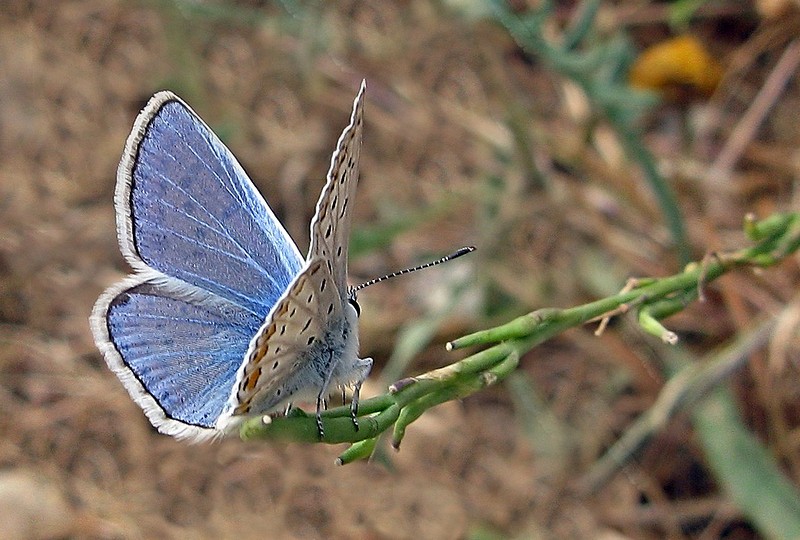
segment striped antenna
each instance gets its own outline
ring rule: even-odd
[[[351,288],[350,293],[352,297],[359,291],[367,287],[389,279],[444,263],[452,260],[477,250],[473,245],[467,247],[463,247],[453,253],[434,261],[398,271],[376,278],[370,280],[357,286]]]

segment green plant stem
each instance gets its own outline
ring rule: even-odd
[[[642,134],[628,123],[609,115],[612,125],[620,138],[623,147],[628,155],[639,164],[660,206],[676,247],[678,258],[681,264],[687,264],[691,259],[691,254],[687,240],[683,219],[676,195],[665,179],[658,170],[655,158],[643,143]]]
[[[652,316],[659,318],[676,312],[696,298],[704,286],[732,269],[746,265],[764,267],[776,264],[788,254],[797,250],[800,242],[800,214],[781,214],[779,218],[772,216],[770,228],[775,230],[758,245],[728,254],[717,254],[701,262],[688,265],[685,271],[677,275],[656,279],[640,280],[637,286],[628,291],[584,305],[566,309],[548,308],[529,313],[500,326],[468,335],[448,343],[448,349],[454,349],[521,338],[532,339],[536,345],[569,328],[609,314],[624,312],[635,306],[647,306]]]
[[[535,346],[566,329],[600,317],[622,314],[631,309],[639,309],[640,321],[663,339],[666,330],[658,321],[664,316],[676,312],[698,296],[706,284],[733,269],[744,266],[761,267],[773,265],[800,248],[800,212],[772,216],[761,223],[748,223],[746,227],[762,240],[754,246],[730,253],[720,253],[688,266],[684,272],[673,276],[637,280],[631,290],[581,306],[565,309],[552,308],[539,310],[500,326],[460,338],[448,344],[450,349],[472,345],[484,345],[489,347],[458,362],[414,377],[403,379],[390,386],[390,392],[359,402],[358,430],[352,421],[349,407],[338,407],[322,412],[324,438],[319,438],[315,417],[298,410],[286,417],[275,417],[266,422],[260,417],[250,418],[243,423],[239,435],[246,440],[274,440],[333,444],[348,442],[357,445],[345,451],[340,458],[341,464],[364,458],[374,449],[375,439],[394,425],[394,443],[399,444],[409,425],[428,409],[444,402],[462,398],[504,378],[514,371],[520,358]],[[716,386],[722,377],[713,380]]]
[[[592,468],[582,481],[581,489],[582,493],[593,493],[600,489],[615,472],[645,445],[653,435],[664,428],[667,422],[679,412],[694,406],[714,388],[718,387],[730,374],[740,368],[755,349],[765,343],[774,328],[776,320],[772,319],[762,323],[734,343],[705,361],[690,362],[685,359],[690,354],[683,350],[670,355],[671,375],[669,380],[662,389],[656,402],[629,427],[626,431]]]
[[[774,457],[744,425],[729,391],[717,387],[711,397],[696,410],[692,416],[705,451],[709,465],[722,488],[765,538],[782,539],[800,539],[800,495],[795,487],[782,472]]]
[[[555,70],[581,87],[591,103],[608,121],[616,133],[627,155],[639,165],[658,202],[672,236],[680,263],[685,264],[692,259],[677,198],[672,189],[659,171],[654,157],[644,144],[636,120],[640,112],[655,101],[652,96],[632,89],[627,82],[626,66],[630,56],[630,47],[624,38],[613,39],[606,45],[595,44],[587,52],[578,47],[580,41],[585,38],[597,11],[597,2],[586,1],[575,26],[566,33],[561,44],[550,44],[544,37],[544,24],[553,11],[553,2],[545,2],[536,10],[520,14],[511,11],[504,0],[493,0],[491,4],[493,16],[509,33],[525,51],[540,58]]]

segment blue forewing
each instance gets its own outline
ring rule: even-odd
[[[96,304],[91,319],[94,335],[110,366],[155,426],[164,433],[196,440],[214,436],[248,345],[273,307],[305,264],[296,246],[231,153],[186,103],[167,91],[154,96],[136,120],[118,170],[115,202],[120,250],[136,272],[105,292]]]

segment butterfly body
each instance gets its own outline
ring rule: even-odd
[[[230,404],[234,415],[255,414],[277,410],[288,403],[313,401],[322,395],[326,396],[334,389],[358,384],[366,378],[372,365],[371,359],[358,359],[358,315],[356,309],[348,303],[343,305],[341,310],[334,310],[325,328],[314,329],[314,311],[287,303],[282,308],[283,312],[274,314],[273,321],[251,344],[248,356],[249,361],[243,364],[237,377],[240,383],[238,392],[231,396]],[[271,353],[278,358],[283,351],[282,343],[297,338],[304,341],[307,348],[288,360],[286,366],[278,360],[263,361]],[[298,290],[292,295],[307,301],[309,297],[300,291],[304,288],[303,279],[294,284]],[[321,262],[310,264],[310,276],[323,271]],[[292,314],[292,310],[298,310],[293,316],[296,321],[293,328],[282,321]],[[290,372],[288,376],[274,376],[284,371]]]
[[[168,91],[156,94],[137,118],[118,169],[115,202],[120,250],[135,272],[100,296],[90,319],[94,337],[108,364],[156,428],[165,433],[197,442],[231,432],[246,415],[275,412],[288,403],[316,399],[318,404],[335,388],[353,384],[357,390],[371,369],[371,359],[358,358],[358,320],[354,297],[347,285],[347,249],[361,140],[364,83],[354,102],[351,121],[339,139],[311,227],[311,246],[305,259],[231,153],[189,106]]]

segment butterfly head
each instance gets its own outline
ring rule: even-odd
[[[357,300],[357,292],[354,287],[350,287],[348,293],[347,303],[356,311],[356,315],[360,317],[361,309],[359,304]]]

